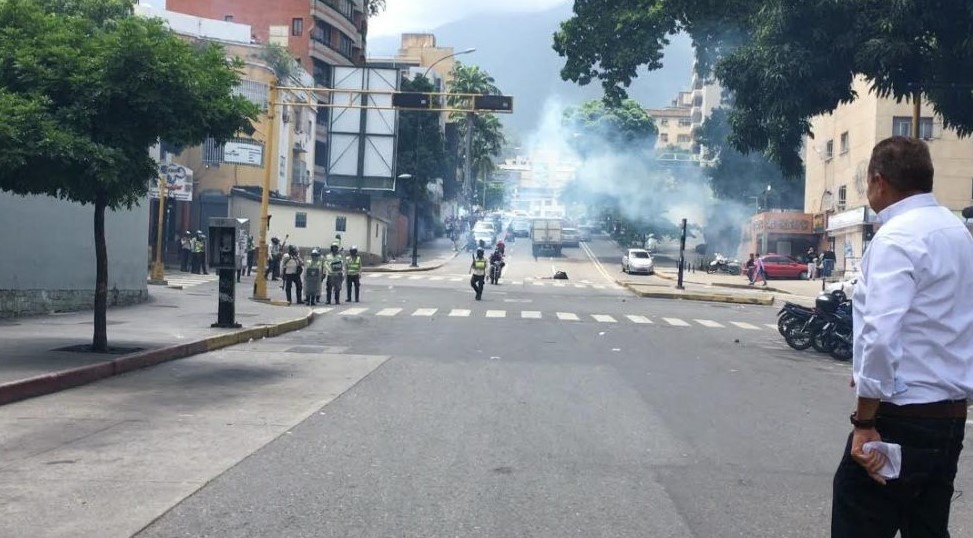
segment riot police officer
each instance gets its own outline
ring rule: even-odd
[[[320,299],[321,284],[324,277],[324,263],[320,256],[320,251],[315,247],[311,253],[311,259],[307,264],[304,273],[305,280],[304,289],[306,296],[306,301],[308,305],[314,305],[318,303]]]
[[[329,254],[325,257],[326,283],[326,299],[325,304],[331,304],[332,296],[333,291],[334,304],[340,304],[340,295],[343,278],[344,268],[344,259],[339,252],[339,245],[336,243],[332,243]]]
[[[483,291],[485,284],[485,279],[488,261],[484,257],[484,248],[478,248],[476,252],[476,256],[473,260],[470,269],[472,275],[470,283],[476,294],[474,299],[481,300]]]
[[[350,253],[346,260],[346,280],[347,292],[346,301],[351,303],[352,295],[352,286],[354,288],[355,303],[359,302],[360,296],[361,275],[362,263],[362,257],[358,254],[358,250],[357,246],[351,246]]]

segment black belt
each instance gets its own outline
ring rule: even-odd
[[[933,403],[898,405],[881,401],[878,412],[878,416],[909,418],[955,419],[963,419],[967,418],[968,405],[967,400],[956,400],[952,401],[942,401]]]

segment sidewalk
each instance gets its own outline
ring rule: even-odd
[[[399,257],[385,264],[363,268],[363,272],[405,272],[428,271],[438,269],[456,257],[459,252],[454,250],[453,243],[447,238],[443,237],[419,244],[418,249],[418,267],[411,267],[412,255],[411,247]]]
[[[689,283],[735,289],[743,289],[767,292],[784,295],[792,295],[807,298],[815,298],[822,290],[821,280],[769,280],[766,288],[760,283],[750,286],[746,277],[742,275],[736,276],[725,274],[710,274],[700,271],[684,273],[684,283]],[[673,268],[661,268],[657,270],[657,275],[668,280],[676,280],[679,272]]]
[[[236,289],[236,321],[244,326],[240,329],[216,329],[209,326],[217,320],[217,282],[182,290],[149,285],[150,300],[145,304],[108,309],[108,344],[118,350],[113,355],[64,350],[69,347],[90,344],[93,331],[93,315],[90,311],[0,320],[0,338],[4,343],[0,363],[0,404],[49,393],[136,369],[217,349],[252,339],[271,337],[308,326],[313,315],[309,309],[301,306],[283,307],[251,301],[252,278],[246,278]]]

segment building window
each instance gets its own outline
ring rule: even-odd
[[[833,140],[829,140],[826,142],[825,153],[825,159],[830,160],[833,158],[834,142]]]
[[[668,133],[661,133],[660,136],[660,141],[663,143],[668,143],[669,141],[669,137]]]
[[[319,86],[330,87],[332,83],[332,76],[333,70],[331,65],[316,58],[312,59],[313,67],[313,72],[312,74],[315,84]],[[312,30],[312,39],[314,39],[313,32]]]
[[[837,210],[842,211],[846,208],[847,202],[847,186],[841,186],[838,191],[838,195]]]
[[[911,137],[913,133],[912,130],[912,117],[893,117],[893,135],[900,136]],[[929,117],[922,117],[920,120],[920,138],[929,139],[933,138],[933,118]]]
[[[664,119],[660,120],[660,125],[663,126],[668,126],[669,124],[669,120],[667,119]]]
[[[311,39],[326,46],[331,47],[332,45],[332,34],[333,28],[328,24],[319,20],[315,22],[315,26],[311,31],[310,35]]]
[[[338,51],[343,55],[351,59],[352,53],[353,43],[351,38],[346,35],[342,33],[339,38],[339,46]]]
[[[327,144],[324,142],[316,139],[315,144],[315,166],[320,166],[324,167],[328,165],[328,159]]]
[[[680,118],[679,121],[679,126],[691,126],[693,121],[689,118]]]
[[[296,212],[295,215],[295,228],[307,228],[307,213],[303,212]]]
[[[224,17],[224,21],[227,22],[233,22],[234,20],[234,19],[233,15],[225,15]]]
[[[840,135],[840,154],[844,154],[848,153],[849,149],[849,132],[845,132]]]
[[[336,222],[335,226],[336,232],[346,232],[347,218],[342,216],[338,216],[340,217],[336,217]]]
[[[681,134],[677,135],[677,142],[680,143],[689,143],[691,140],[690,136],[685,134]]]
[[[262,111],[266,111],[268,106],[269,94],[269,85],[256,81],[243,79],[233,88],[232,93],[244,97],[251,102],[259,106]]]
[[[293,18],[291,28],[291,36],[303,36],[303,25],[304,21],[303,18]]]

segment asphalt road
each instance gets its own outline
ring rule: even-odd
[[[814,353],[789,350],[774,330],[775,308],[640,299],[613,285],[620,250],[605,241],[595,241],[589,250],[569,249],[564,259],[532,259],[528,241],[517,241],[510,250],[508,270],[500,286],[488,286],[483,301],[475,301],[467,280],[469,258],[462,256],[435,272],[366,277],[362,303],[321,306],[320,317],[307,329],[276,339],[201,356],[18,405],[1,426],[24,427],[22,417],[38,416],[43,408],[85,418],[85,451],[73,444],[68,452],[46,449],[15,476],[0,464],[0,479],[43,471],[52,476],[65,461],[104,463],[84,476],[99,481],[104,500],[97,513],[107,529],[143,528],[140,537],[381,537],[483,536],[488,537],[828,537],[832,477],[849,429],[850,367]],[[93,506],[43,513],[67,536],[122,536],[121,532],[91,533]],[[114,409],[128,415],[121,426],[135,432],[106,439],[91,414]],[[953,504],[952,530],[955,536],[973,535],[973,511],[961,494]],[[0,515],[28,520],[31,506],[15,502],[27,495],[20,486]],[[957,491],[973,486],[973,465],[962,457]],[[549,279],[554,268],[569,272],[568,282]],[[42,482],[33,487],[45,491],[60,483]]]

